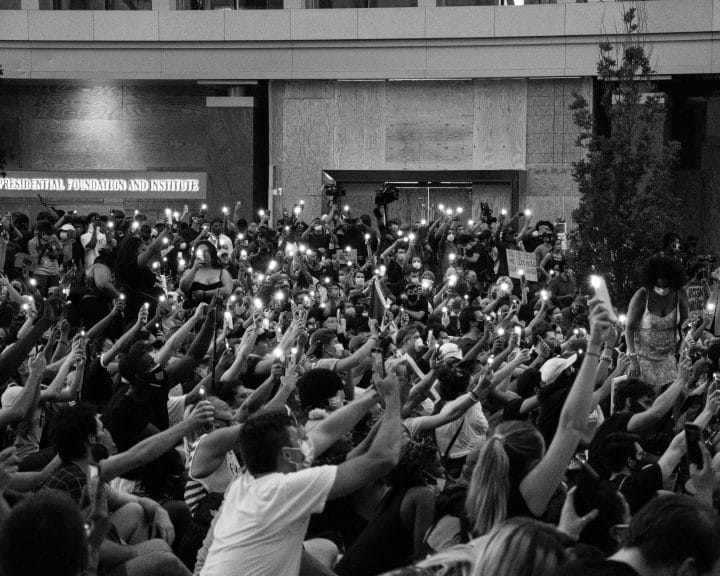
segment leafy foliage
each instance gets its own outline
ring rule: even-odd
[[[662,236],[677,225],[680,208],[680,203],[671,186],[672,169],[679,152],[679,142],[663,142],[665,111],[664,102],[652,93],[651,77],[653,71],[642,39],[643,13],[633,6],[624,13],[623,22],[624,30],[616,43],[605,41],[599,44],[600,55],[597,67],[600,93],[600,105],[610,128],[603,133],[598,129],[590,103],[581,95],[575,92],[571,108],[576,126],[581,129],[576,144],[586,150],[583,158],[573,164],[573,176],[579,187],[581,201],[573,216],[578,226],[573,242],[577,258],[577,272],[584,277],[591,272],[605,275],[610,290],[619,306],[626,306],[637,286],[638,270],[644,260],[660,249]]]

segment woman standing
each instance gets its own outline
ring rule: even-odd
[[[630,303],[625,332],[630,362],[629,377],[634,378],[641,378],[655,387],[659,388],[673,381],[677,373],[677,361],[675,355],[681,338],[680,328],[688,316],[688,306],[687,297],[683,289],[686,280],[685,273],[679,261],[666,256],[654,256],[646,262],[641,271],[640,276],[642,287],[636,291]]]
[[[180,288],[185,294],[185,308],[193,308],[202,302],[210,302],[218,289],[224,299],[232,293],[232,279],[229,272],[222,267],[217,255],[217,251],[213,245],[205,241],[201,241],[194,246],[193,266],[184,272],[179,284]]]

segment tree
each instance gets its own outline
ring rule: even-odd
[[[573,164],[573,178],[578,184],[581,197],[579,206],[573,215],[578,227],[572,240],[577,260],[576,271],[584,278],[591,273],[603,274],[618,306],[626,306],[638,285],[638,271],[642,262],[660,249],[662,236],[677,225],[681,205],[671,186],[672,171],[680,148],[678,141],[663,142],[665,107],[664,100],[653,93],[652,68],[643,40],[644,14],[635,6],[623,13],[623,31],[616,42],[604,41],[599,45],[600,57],[597,65],[601,110],[607,120],[607,129],[601,130],[588,102],[582,95],[574,92],[571,107],[575,124],[581,129],[576,143],[585,150],[583,158]]]

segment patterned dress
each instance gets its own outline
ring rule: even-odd
[[[638,357],[642,379],[653,386],[658,390],[674,380],[677,374],[677,362],[675,356],[676,348],[678,341],[679,303],[679,295],[677,295],[677,303],[671,312],[661,317],[649,311],[649,295],[646,289],[646,302],[645,309],[638,328],[635,334],[635,347]]]

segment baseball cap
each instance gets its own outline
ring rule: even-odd
[[[573,354],[567,358],[559,357],[551,358],[544,363],[540,369],[540,374],[545,385],[553,383],[564,371],[575,363],[577,359],[577,354]]]
[[[439,355],[441,360],[445,360],[452,359],[462,360],[463,355],[459,348],[456,344],[452,343],[446,343],[439,347]]]
[[[318,348],[324,346],[329,345],[337,335],[334,330],[327,328],[320,328],[311,334],[307,355],[311,356],[316,354]]]
[[[139,376],[151,369],[154,363],[152,358],[147,352],[147,347],[145,342],[140,341],[134,343],[125,357],[120,360],[118,368],[122,378],[129,381],[137,380]]]

